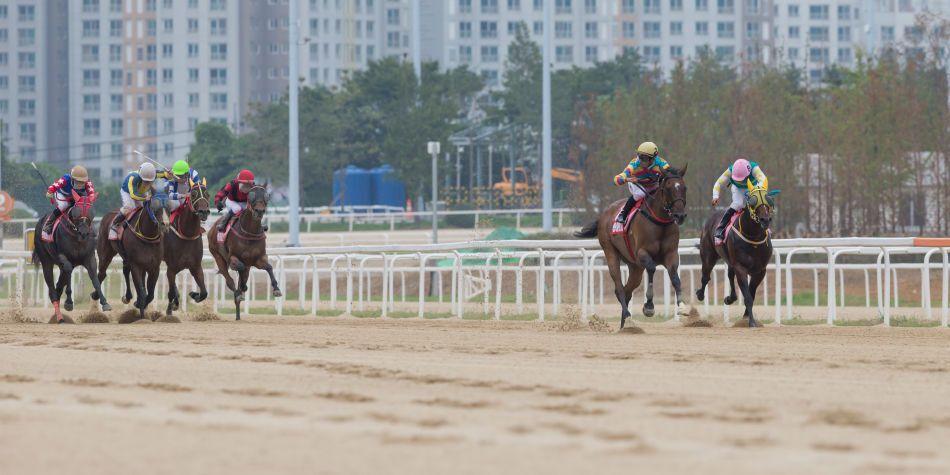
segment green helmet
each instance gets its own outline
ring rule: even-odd
[[[182,160],[177,160],[174,164],[172,168],[172,173],[177,176],[182,176],[187,175],[190,170],[190,166],[186,161]]]

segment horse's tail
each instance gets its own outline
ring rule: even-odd
[[[593,238],[597,236],[598,232],[598,221],[594,221],[584,226],[580,231],[576,231],[573,235],[578,238]]]

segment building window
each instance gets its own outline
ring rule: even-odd
[[[510,11],[520,11],[521,7],[521,1],[519,0],[507,0],[507,4],[509,12]]]
[[[838,19],[846,21],[851,19],[851,5],[839,5],[837,11]]]
[[[227,33],[227,21],[223,17],[218,19],[212,19],[210,22],[211,36],[225,36]]]
[[[88,160],[93,160],[100,159],[100,144],[82,144],[82,158]]]
[[[173,70],[169,68],[166,68],[162,70],[162,82],[165,84],[171,84],[173,81]]]
[[[573,46],[557,46],[555,49],[556,62],[563,63],[573,63]]]
[[[471,22],[464,21],[459,23],[459,38],[471,38],[472,34],[472,27]]]
[[[708,0],[695,0],[695,10],[698,11],[708,11]]]
[[[387,9],[387,25],[398,26],[400,25],[400,17],[399,13],[400,13],[398,9]]]
[[[83,96],[83,112],[98,112],[100,109],[100,96],[97,94],[87,94]]]
[[[716,58],[720,61],[726,62],[730,62],[734,60],[735,55],[735,51],[734,47],[730,46],[717,46],[715,49]]]
[[[124,128],[123,126],[124,124],[122,119],[111,119],[111,136],[122,136],[124,132],[123,130]]]
[[[199,80],[199,69],[195,68],[189,68],[188,71],[188,82],[193,83],[197,83]]]
[[[829,63],[829,48],[810,48],[809,53],[809,61],[816,63]]]
[[[682,11],[683,9],[683,0],[670,0],[670,10],[673,11]]]
[[[599,37],[598,30],[598,22],[586,22],[585,25],[585,37],[589,39],[595,39]]]
[[[683,51],[683,47],[681,46],[670,46],[670,55],[671,59],[678,60],[679,60],[684,58]]]
[[[100,121],[97,119],[84,119],[83,122],[83,136],[98,136],[100,131]]]
[[[472,0],[458,0],[459,12],[462,13],[471,13],[472,11]]]
[[[698,36],[708,36],[708,22],[696,22],[695,27],[695,34]]]
[[[650,63],[657,63],[661,61],[661,51],[659,46],[643,46],[643,58],[645,62]]]
[[[800,28],[797,26],[790,26],[788,30],[788,37],[792,39],[798,39],[800,36]]]
[[[734,14],[734,0],[717,0],[718,13],[723,14]]]
[[[555,0],[555,13],[560,14],[572,14],[572,0]]]
[[[585,0],[585,13],[591,15],[592,15],[597,13],[597,0]]]
[[[585,49],[585,58],[586,62],[591,63],[595,63],[599,61],[598,48],[595,46],[586,46]]]
[[[20,123],[20,140],[28,142],[36,142],[36,123]]]
[[[623,38],[630,39],[635,38],[635,24],[632,22],[623,22],[622,27],[622,32]]]
[[[760,39],[761,35],[761,24],[757,22],[746,22],[746,38],[752,40],[756,40]]]
[[[622,0],[621,11],[625,14],[631,14],[635,13],[635,0]]]
[[[498,46],[481,46],[481,61],[484,63],[494,63],[498,62]]]
[[[885,42],[893,42],[895,39],[895,31],[894,27],[890,26],[882,26],[881,29],[881,40]]]
[[[660,22],[644,22],[643,26],[644,28],[644,38],[661,38],[661,31]]]
[[[173,45],[171,44],[163,44],[162,47],[162,58],[171,58],[173,55]]]
[[[839,48],[837,53],[838,61],[843,64],[848,65],[852,63],[853,59],[852,48]]]
[[[481,0],[481,12],[484,14],[494,14],[498,13],[498,0]]]
[[[195,43],[189,43],[188,46],[188,57],[190,58],[194,58],[198,57],[199,53],[199,45]]]
[[[465,64],[472,62],[472,48],[469,46],[460,46],[458,52],[459,50],[459,62]]]
[[[227,52],[228,52],[226,43],[222,43],[218,44],[211,44],[211,60],[227,60]]]
[[[717,22],[717,36],[720,38],[734,38],[734,22]]]
[[[199,98],[199,94],[197,93],[189,93],[188,96],[188,107],[191,108],[198,108],[200,104]]]
[[[211,85],[227,85],[227,70],[222,68],[211,68],[210,71],[211,81],[210,79]]]
[[[677,21],[675,22],[671,22],[670,25],[670,35],[674,36],[678,36],[682,35],[683,27],[683,26],[682,22]]]
[[[795,18],[799,17],[799,6],[797,5],[789,5],[788,8],[788,16],[791,18]]]
[[[31,46],[35,44],[35,29],[31,28],[19,28],[18,31],[18,45],[22,47],[23,46]]]
[[[829,17],[829,5],[809,5],[809,16],[811,20],[827,20]]]
[[[199,30],[199,23],[198,19],[190,18],[187,21],[187,29],[188,33],[197,33]]]
[[[481,38],[497,38],[497,23],[489,21],[481,21],[480,26]]]
[[[809,41],[816,42],[825,42],[829,41],[829,27],[809,27]]]
[[[224,0],[210,0],[210,4],[209,9],[212,11],[222,11],[226,10],[226,1]]]
[[[227,110],[227,93],[210,93],[211,105],[211,110],[220,111]]]
[[[563,39],[572,38],[572,23],[564,21],[557,21],[555,24],[555,37]]]
[[[83,86],[88,87],[99,87],[100,74],[98,70],[83,70]]]
[[[851,42],[851,27],[838,27],[838,42]]]
[[[648,14],[659,14],[661,11],[660,0],[644,0],[644,12]]]
[[[792,47],[788,49],[788,58],[793,61],[797,61],[799,58],[799,49],[795,47]]]
[[[91,63],[98,62],[99,58],[99,47],[96,45],[82,45],[82,61],[87,63]]]
[[[111,94],[110,97],[110,111],[114,112],[118,112],[122,111],[123,107],[123,95],[119,94]]]
[[[24,22],[35,21],[35,6],[31,5],[21,5],[18,7],[19,21]]]

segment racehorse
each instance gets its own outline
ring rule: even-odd
[[[81,265],[86,269],[94,288],[103,311],[112,310],[104,295],[100,290],[101,280],[96,274],[97,261],[96,252],[96,234],[93,226],[94,214],[92,210],[93,200],[88,196],[80,196],[73,190],[74,205],[60,218],[60,223],[53,229],[53,242],[43,242],[41,232],[35,232],[34,237],[33,263],[41,265],[51,301],[54,308],[54,316],[59,324],[65,321],[60,309],[60,297],[65,289],[66,299],[62,307],[69,312],[73,309],[71,283],[71,274],[75,267]],[[41,230],[49,214],[40,217],[35,229]],[[54,263],[60,270],[58,281],[54,285],[53,272]]]
[[[164,245],[168,251],[163,253],[168,283],[168,304],[165,314],[170,316],[180,305],[180,295],[174,280],[179,272],[186,269],[190,272],[200,291],[190,293],[191,298],[198,303],[206,299],[208,295],[204,280],[204,273],[202,268],[203,246],[203,233],[202,224],[208,218],[210,210],[209,195],[205,183],[194,183],[185,199],[173,216],[173,220],[166,231]]]
[[[748,318],[749,327],[761,326],[754,320],[753,307],[756,291],[765,276],[767,267],[772,255],[772,247],[769,228],[774,206],[774,196],[778,194],[779,190],[768,191],[762,186],[753,187],[749,181],[746,207],[735,221],[737,224],[729,223],[724,243],[717,245],[714,240],[715,230],[725,211],[717,211],[707,220],[703,228],[699,245],[702,267],[701,286],[695,293],[699,301],[704,301],[705,289],[715,265],[720,258],[727,264],[730,293],[724,300],[725,304],[730,305],[737,301],[735,281],[737,281],[745,303],[744,318]]]
[[[100,280],[104,280],[109,266],[116,253],[123,258],[123,270],[126,286],[126,292],[122,299],[123,303],[127,304],[133,299],[129,280],[130,275],[136,290],[135,307],[139,309],[139,318],[144,320],[146,307],[153,301],[155,286],[158,278],[163,255],[163,237],[168,218],[165,209],[165,199],[161,196],[153,196],[149,201],[145,201],[140,209],[135,211],[133,216],[127,220],[127,227],[122,233],[119,240],[109,240],[109,229],[119,211],[113,211],[105,215],[100,224],[97,250],[100,258],[98,274]],[[92,297],[97,298],[99,292],[93,292]]]
[[[647,273],[646,301],[642,309],[645,316],[650,317],[654,316],[653,291],[654,272],[659,264],[666,268],[676,293],[676,313],[684,316],[687,312],[681,297],[681,282],[677,271],[679,263],[678,246],[680,237],[679,228],[686,218],[686,195],[687,189],[684,179],[688,166],[684,166],[682,170],[668,169],[661,174],[656,191],[643,200],[639,212],[628,217],[631,221],[623,234],[613,235],[611,231],[614,220],[626,200],[616,201],[601,212],[599,219],[582,228],[575,236],[588,238],[597,237],[604,253],[609,272],[615,286],[615,294],[622,307],[621,330],[630,314],[628,304],[635,289],[639,287],[644,269]],[[626,263],[629,271],[627,282],[623,284],[620,263]]]
[[[247,208],[238,215],[234,224],[228,228],[223,242],[218,242],[217,223],[208,230],[209,250],[215,260],[220,274],[224,276],[228,288],[233,292],[236,309],[236,320],[240,320],[240,304],[243,300],[243,294],[248,290],[247,282],[251,266],[266,271],[270,278],[273,296],[279,298],[282,294],[266,254],[266,235],[262,227],[262,220],[266,212],[268,200],[267,190],[263,186],[255,185],[248,192]],[[229,268],[239,273],[237,286],[229,273]]]

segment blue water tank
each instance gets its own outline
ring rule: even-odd
[[[370,171],[359,168],[351,165],[344,169],[338,170],[334,172],[332,189],[333,193],[333,199],[332,206],[368,206],[372,204],[372,193],[373,183]]]
[[[373,183],[373,204],[377,205],[397,207],[401,208],[405,207],[406,199],[405,187],[403,183],[397,179],[395,170],[389,165],[383,165],[370,171]]]

